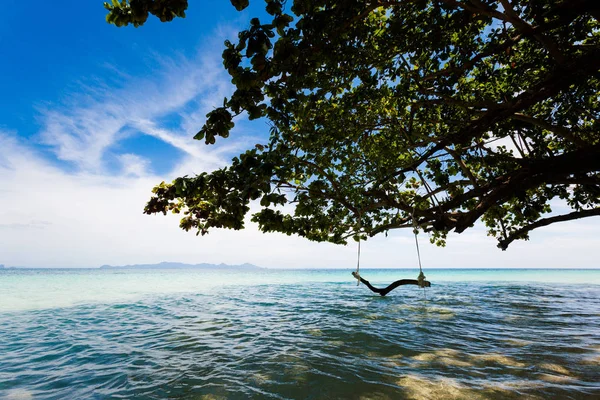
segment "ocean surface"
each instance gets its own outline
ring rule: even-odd
[[[424,290],[414,286],[402,286],[383,298],[356,284],[348,270],[37,270],[0,270],[0,399],[435,399],[600,399],[600,270],[423,270],[433,286]],[[361,275],[377,287],[401,278],[416,278],[417,270],[361,270]]]

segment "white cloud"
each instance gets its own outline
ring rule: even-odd
[[[144,176],[148,170],[149,160],[143,158],[137,155],[133,154],[122,154],[118,157],[122,165],[122,174],[126,176]]]
[[[220,54],[222,40],[215,37],[199,50],[197,58],[191,60],[179,55],[169,58],[155,56],[156,64],[147,77],[131,77],[126,74],[115,74],[109,83],[95,78],[91,84],[79,85],[79,92],[70,94],[68,103],[60,105],[46,105],[41,111],[40,120],[43,126],[41,137],[43,143],[52,147],[58,159],[74,163],[77,167],[85,171],[99,173],[106,169],[102,158],[111,146],[130,135],[133,129],[158,138],[197,158],[203,158],[210,154],[200,142],[193,143],[190,139],[203,122],[205,114],[222,103],[222,99],[230,89],[229,77],[222,67]],[[155,122],[171,114],[177,114],[182,122],[179,126],[166,129]]]
[[[150,190],[162,177],[131,175],[111,177],[84,172],[67,173],[42,160],[38,155],[17,143],[13,138],[1,136],[3,145],[0,157],[7,161],[7,166],[0,169],[0,179],[9,190],[0,193],[0,216],[4,229],[0,229],[0,252],[2,263],[8,265],[86,267],[108,264],[122,264],[171,260],[190,262],[219,262],[236,263],[251,262],[272,266],[287,266],[290,259],[298,259],[292,266],[311,266],[308,258],[300,256],[303,251],[314,256],[316,247],[332,252],[335,246],[310,244],[301,240],[280,235],[264,235],[253,229],[241,232],[217,231],[201,238],[178,229],[176,216],[146,216],[141,213],[150,194]],[[40,226],[27,226],[33,221],[45,221]]]
[[[190,139],[208,111],[221,103],[229,88],[229,78],[222,69],[220,57],[221,39],[215,39],[211,44],[220,51],[203,50],[195,61],[180,57],[161,60],[151,77],[142,79],[119,74],[118,79],[128,78],[119,88],[110,88],[106,82],[99,81],[86,87],[84,94],[74,95],[72,101],[57,108],[46,108],[41,114],[43,142],[52,146],[58,159],[70,162],[76,167],[73,171],[65,171],[47,160],[32,148],[18,141],[14,135],[0,132],[0,264],[45,267],[51,266],[91,267],[107,264],[117,265],[166,261],[227,263],[234,264],[248,262],[267,267],[328,267],[353,269],[356,265],[356,244],[341,246],[314,243],[280,234],[261,234],[252,223],[243,231],[215,231],[203,237],[181,231],[176,216],[145,216],[142,211],[154,184],[177,176],[210,170],[226,164],[230,155],[261,141],[250,134],[239,134],[247,126],[241,118],[232,137],[211,147]],[[576,221],[548,230],[549,234],[534,232],[530,243],[515,242],[505,253],[498,250],[495,241],[480,227],[450,237],[447,248],[441,249],[428,244],[425,234],[419,237],[424,268],[447,267],[596,267],[596,249],[600,228],[598,222]],[[169,173],[159,176],[150,172],[149,160],[131,151],[116,156],[122,166],[118,173],[109,174],[103,160],[110,148],[126,137],[133,129],[181,149],[184,155]],[[362,267],[417,267],[414,239],[409,229],[369,240],[362,247]],[[182,121],[179,126],[165,126],[160,118],[176,113]]]
[[[251,223],[245,231],[215,231],[203,237],[179,230],[177,216],[147,216],[142,214],[143,207],[150,195],[151,188],[164,177],[133,173],[115,177],[81,171],[68,173],[50,164],[32,150],[18,143],[15,138],[8,135],[0,135],[0,180],[2,187],[0,194],[0,262],[7,265],[38,266],[92,267],[107,264],[117,265],[166,261],[227,263],[234,264],[248,262],[268,267],[356,268],[356,244],[341,246],[314,243],[280,234],[261,234]],[[506,252],[499,251],[493,238],[488,238],[480,226],[459,235],[451,235],[447,248],[438,248],[429,244],[426,235],[419,236],[424,269],[443,267],[596,267],[596,248],[600,231],[597,221],[589,219],[550,227],[553,232],[533,232],[531,242],[514,242]],[[382,267],[416,268],[417,262],[414,240],[410,230],[392,231],[389,237],[379,237],[363,243],[361,266],[365,268]]]

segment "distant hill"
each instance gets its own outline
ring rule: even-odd
[[[0,269],[4,269],[6,267],[2,264],[0,264]]]
[[[99,269],[246,269],[244,270],[253,269],[262,269],[262,268],[252,264],[246,263],[240,265],[216,264],[201,263],[199,264],[189,264],[173,262],[163,262],[155,264],[137,264],[121,266],[102,265]]]

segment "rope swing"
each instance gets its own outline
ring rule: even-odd
[[[359,216],[359,221],[356,232],[358,232],[357,241],[358,242],[357,249],[357,262],[356,271],[352,271],[352,275],[357,281],[357,286],[359,286],[361,282],[370,290],[382,296],[386,295],[391,291],[400,286],[405,285],[416,285],[424,289],[432,284],[426,280],[426,278],[422,270],[420,251],[418,241],[418,226],[415,217],[415,209],[413,206],[413,213],[412,217],[413,221],[413,232],[415,236],[415,241],[420,272],[417,280],[411,279],[401,279],[394,282],[384,288],[377,288],[370,284],[370,282],[360,276],[361,239],[360,235],[360,231],[362,227],[361,222],[361,216]]]
[[[360,266],[360,262],[361,246],[360,239],[359,237],[358,244],[358,245],[357,264],[355,276],[357,280],[357,286],[361,285],[360,284],[360,275],[359,270]]]
[[[359,286],[361,281],[360,276],[360,270],[359,272],[360,266],[361,246],[360,234],[359,234],[358,239],[357,261],[356,273],[352,275],[357,279],[357,286]],[[362,226],[361,215],[359,215],[358,231],[360,232],[360,230]]]
[[[418,238],[418,226],[415,217],[415,207],[413,207],[413,212],[412,216],[413,224],[413,231],[415,238],[416,249],[418,258],[419,269],[420,271],[417,280],[419,287],[424,289],[424,296],[425,294],[425,287],[427,286],[426,282],[426,278],[422,270],[422,268]]]

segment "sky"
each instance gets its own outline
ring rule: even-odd
[[[356,268],[356,243],[343,246],[310,242],[294,236],[261,233],[251,222],[244,231],[216,230],[203,237],[179,229],[177,216],[148,216],[141,213],[154,185],[187,174],[191,175],[227,165],[231,158],[264,139],[269,129],[264,121],[248,121],[240,117],[231,136],[212,147],[191,139],[203,124],[206,113],[223,102],[232,86],[220,60],[224,39],[234,40],[238,32],[248,26],[251,18],[262,13],[262,2],[255,0],[245,12],[237,12],[228,1],[191,2],[186,18],[163,24],[153,17],[141,28],[117,28],[106,23],[102,0],[33,1],[3,0],[3,11],[0,15],[0,218],[0,265],[30,267],[88,267],[163,262],[251,264],[273,268]],[[427,235],[419,235],[423,268],[465,267],[516,268],[596,268],[600,231],[600,218],[589,219],[554,225],[531,233],[531,241],[514,243],[503,253],[480,225],[459,235],[451,234],[445,249],[428,244]],[[361,268],[417,268],[415,240],[408,229],[372,239],[362,245]]]

